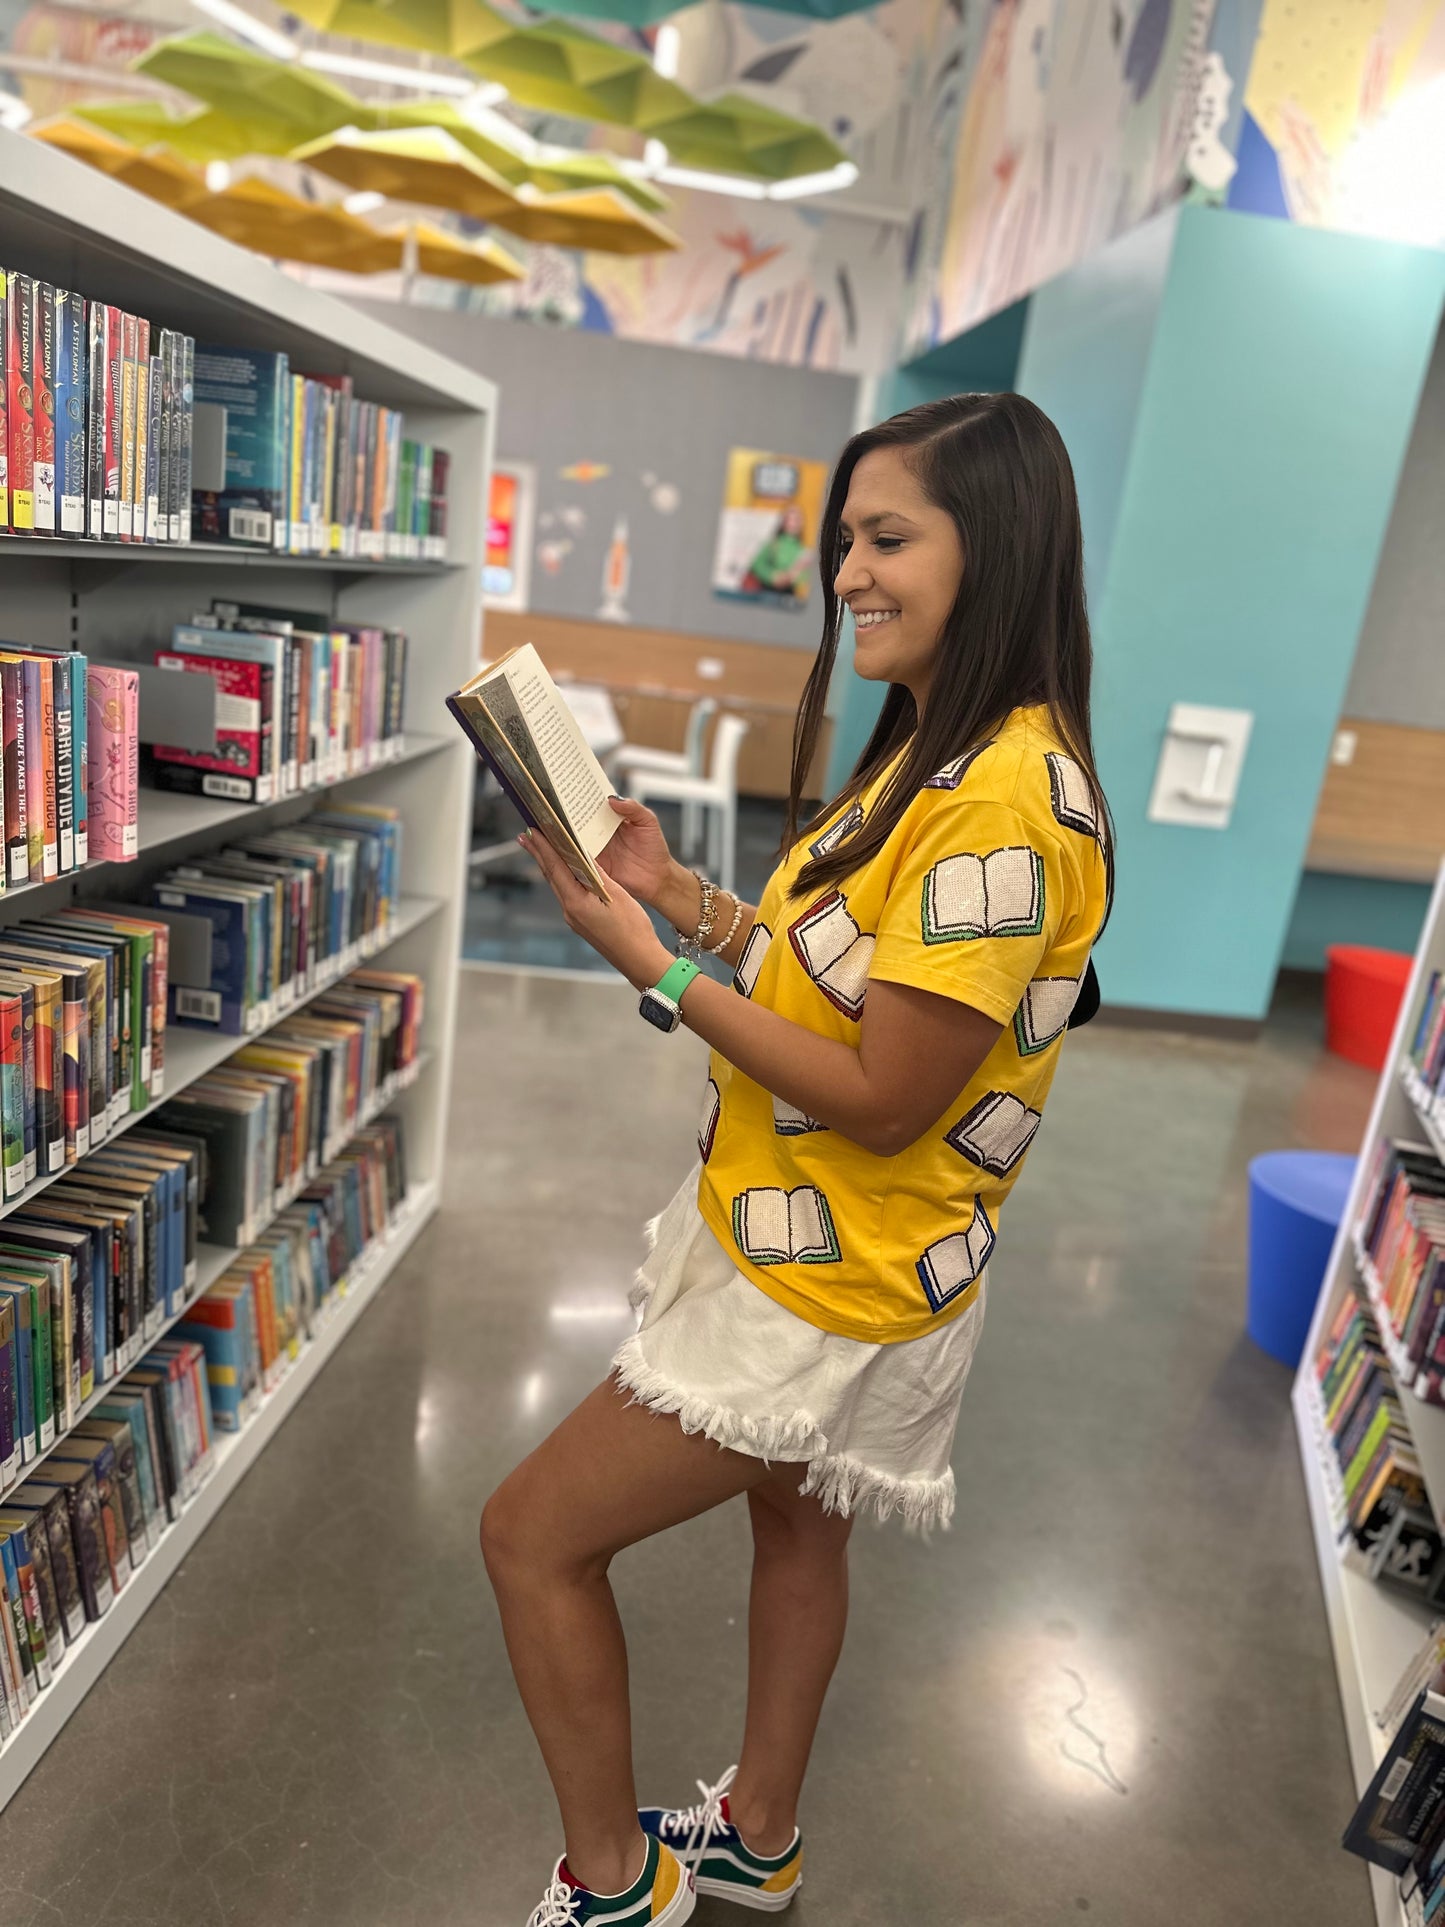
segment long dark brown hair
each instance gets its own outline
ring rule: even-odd
[[[983,745],[1016,707],[1046,706],[1058,737],[1085,774],[1105,835],[1109,901],[1113,893],[1113,829],[1095,765],[1090,719],[1091,643],[1085,596],[1082,533],[1072,466],[1058,430],[1037,406],[1016,393],[963,394],[916,406],[850,439],[832,476],[818,543],[824,612],[823,638],[795,722],[790,793],[782,854],[858,796],[902,750],[898,769],[858,830],[833,850],[802,865],[793,894],[833,887],[876,855],[930,777],[955,758]],[[833,582],[842,557],[840,525],[854,469],[866,454],[885,447],[900,448],[930,501],[953,516],[965,557],[961,583],[942,631],[937,665],[921,723],[910,690],[893,683],[849,782],[799,831],[801,800],[816,751],[837,650],[842,609]]]

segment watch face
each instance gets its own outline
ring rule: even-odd
[[[650,990],[642,994],[639,1006],[640,1013],[646,1021],[665,1033],[671,1033],[678,1025],[680,1013],[673,1004],[657,996]]]

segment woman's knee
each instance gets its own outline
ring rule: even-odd
[[[484,1562],[495,1589],[588,1575],[594,1568],[605,1572],[608,1561],[594,1561],[572,1545],[564,1524],[547,1504],[545,1495],[526,1463],[509,1475],[487,1500],[480,1518],[480,1543]]]
[[[788,1556],[845,1560],[853,1521],[838,1514],[825,1512],[817,1497],[800,1493],[803,1468],[791,1468],[777,1474],[748,1494],[752,1530],[756,1550]]]

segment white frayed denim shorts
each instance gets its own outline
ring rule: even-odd
[[[826,1511],[885,1519],[895,1513],[922,1530],[951,1523],[956,1485],[950,1463],[961,1399],[983,1324],[985,1295],[939,1331],[893,1344],[863,1342],[821,1330],[774,1302],[746,1277],[706,1224],[697,1206],[697,1168],[648,1230],[653,1245],[632,1294],[641,1322],[613,1358],[612,1373],[637,1401],[730,1449],[768,1461],[807,1466],[800,1492],[817,1496]]]

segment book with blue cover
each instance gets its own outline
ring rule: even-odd
[[[80,537],[87,533],[88,508],[87,427],[89,405],[88,384],[89,342],[86,301],[78,291],[56,291],[57,348],[55,397],[56,477],[60,534]]]
[[[217,404],[226,408],[225,486],[219,491],[180,489],[182,515],[189,504],[193,512],[192,529],[195,539],[266,549],[286,548],[288,457],[286,427],[291,380],[288,355],[198,344],[194,352],[193,401]]]

